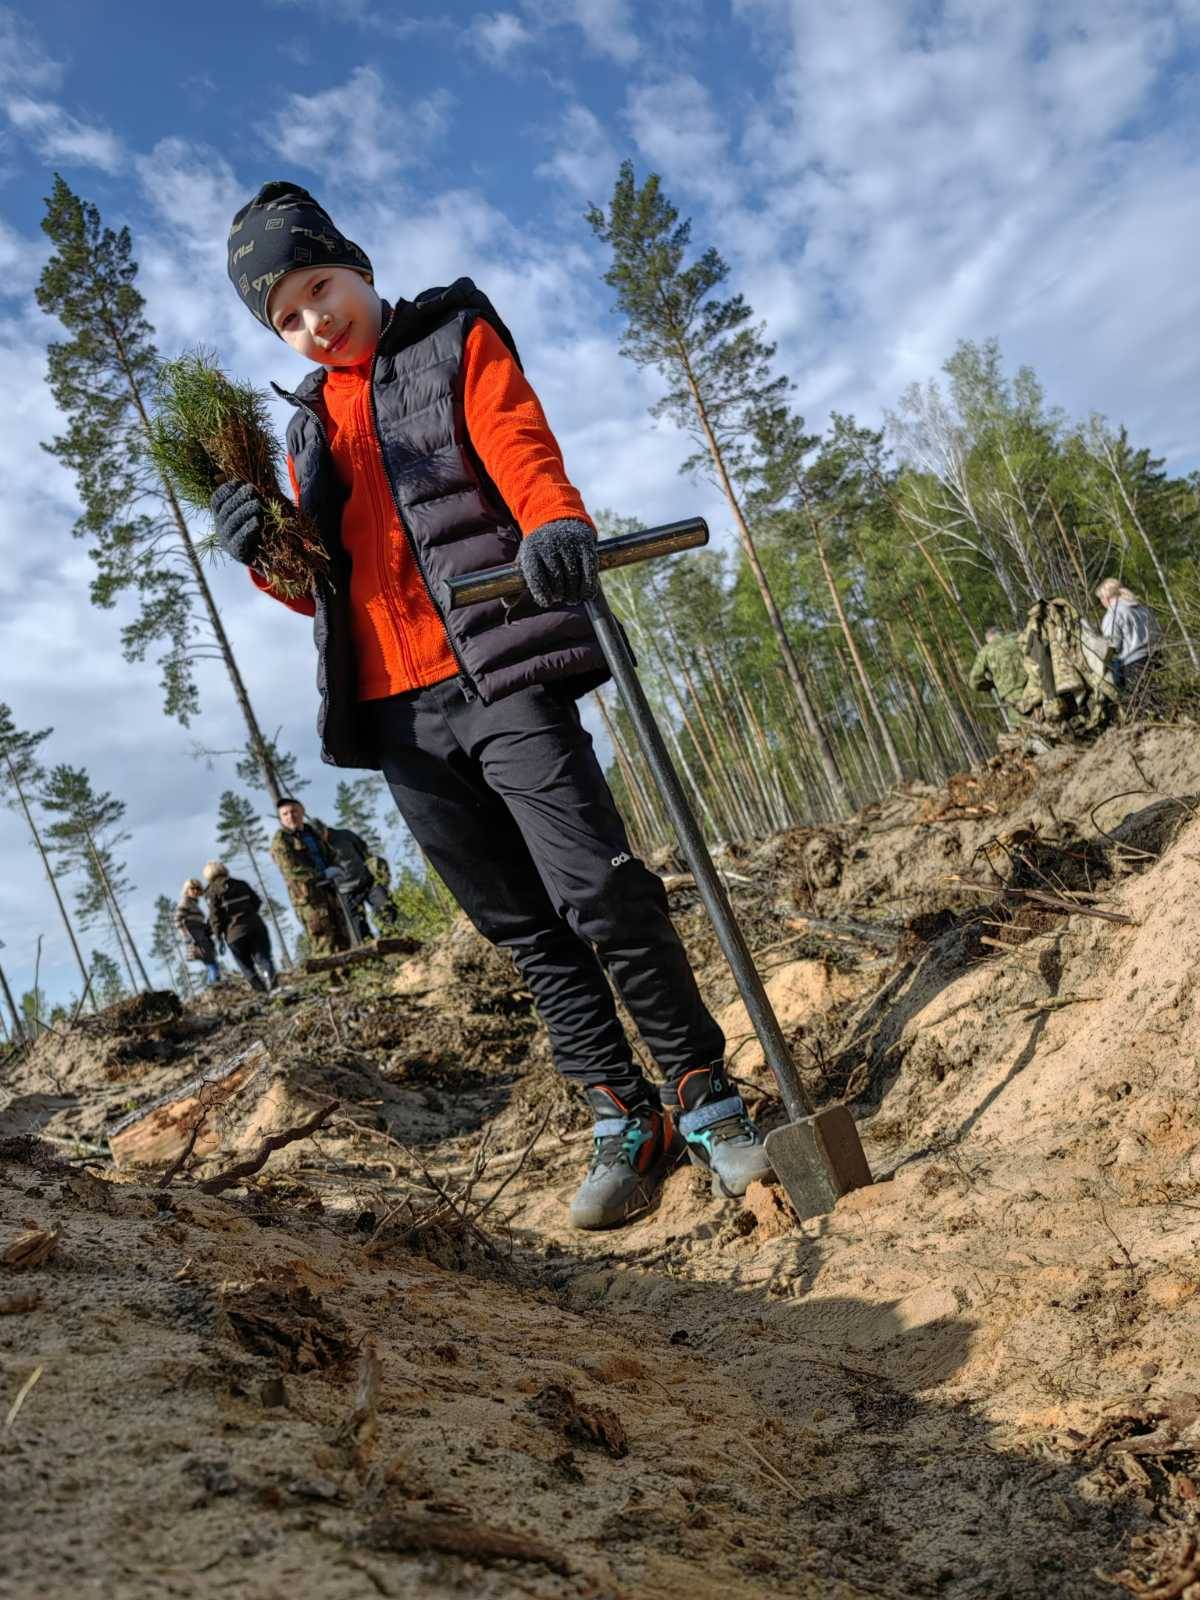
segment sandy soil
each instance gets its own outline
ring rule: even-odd
[[[731,888],[810,1086],[825,1098],[849,1091],[878,1181],[818,1220],[797,1225],[778,1189],[756,1185],[744,1204],[717,1204],[690,1168],[672,1176],[655,1211],[612,1235],[572,1236],[564,1209],[588,1155],[587,1120],[552,1072],[541,1035],[507,964],[462,928],[425,956],[331,980],[305,979],[264,1003],[229,989],[174,1018],[105,1017],[7,1063],[0,1093],[0,1254],[35,1258],[0,1278],[0,1596],[570,1595],[1075,1596],[1146,1592],[1161,1600],[1200,1597],[1195,1508],[1200,1501],[1200,1122],[1195,1091],[1200,989],[1192,954],[1200,937],[1200,744],[1189,729],[1121,729],[1085,755],[1006,764],[942,792],[900,792],[843,828],[725,853]],[[279,1151],[259,1176],[215,1196],[197,1185],[263,1134],[263,1120],[229,1118],[222,1147],[160,1187],[154,1174],[113,1170],[105,1136],[125,1115],[260,1039],[275,1069],[272,1116],[286,1125],[335,1094],[340,1111],[317,1136]],[[764,1122],[780,1114],[689,885],[677,883],[672,904],[729,1034],[735,1071]],[[1016,885],[1072,902],[1070,916],[1006,892]]]

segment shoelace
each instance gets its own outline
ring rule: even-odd
[[[596,1136],[594,1140],[592,1171],[600,1167],[611,1167],[624,1157],[633,1166],[635,1157],[644,1137],[641,1119],[630,1117],[621,1132]]]
[[[718,1121],[705,1130],[711,1137],[714,1142],[724,1142],[737,1138],[745,1138],[756,1143],[755,1129],[747,1113],[743,1112]]]

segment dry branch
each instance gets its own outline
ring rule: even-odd
[[[272,1153],[310,1135],[323,1125],[339,1106],[339,1101],[330,1100],[303,1123],[265,1138],[254,1155],[198,1183],[197,1188],[205,1194],[215,1194],[235,1185],[258,1172],[266,1163]]]

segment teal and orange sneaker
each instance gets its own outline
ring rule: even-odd
[[[741,1097],[732,1086],[720,1062],[685,1072],[678,1080],[661,1088],[664,1110],[676,1120],[691,1162],[711,1172],[713,1197],[735,1198],[743,1195],[751,1182],[769,1177],[773,1173],[761,1137],[749,1116]]]
[[[651,1205],[662,1180],[683,1159],[684,1147],[669,1112],[649,1103],[626,1106],[612,1089],[597,1085],[586,1092],[595,1115],[593,1156],[589,1170],[570,1207],[570,1224],[578,1229],[595,1230],[617,1226]]]

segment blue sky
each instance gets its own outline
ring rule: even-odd
[[[224,276],[224,232],[233,209],[265,179],[292,175],[314,190],[374,258],[381,286],[408,294],[466,271],[487,289],[511,326],[588,502],[654,521],[705,510],[721,537],[725,519],[707,489],[676,476],[687,442],[647,417],[657,383],[620,359],[601,253],[581,217],[588,200],[605,200],[621,158],[658,172],[701,243],[715,242],[774,338],[810,425],[835,408],[877,423],[908,382],[930,378],[960,338],[1000,337],[1009,360],[1034,364],[1054,401],[1075,415],[1104,411],[1180,469],[1197,465],[1200,405],[1193,337],[1200,315],[1197,89],[1200,0],[746,0],[500,0],[500,4],[384,5],[365,0],[218,0],[203,7],[45,0],[0,8],[0,381],[11,397],[0,441],[0,693],[24,725],[56,727],[46,756],[84,765],[129,803],[134,926],[145,944],[154,894],[169,893],[212,852],[211,818],[231,766],[195,760],[195,744],[223,750],[243,740],[221,673],[202,673],[203,714],[189,731],[161,717],[156,669],[120,659],[120,613],[97,613],[87,604],[88,559],[69,531],[77,510],[72,481],[37,448],[59,426],[43,378],[51,326],[31,297],[46,251],[37,225],[54,170],[135,236],[143,288],[164,354],[204,341],[241,377],[296,381],[296,359],[242,312]],[[213,582],[262,719],[310,769],[313,808],[328,811],[335,779],[314,760],[310,644],[305,623],[250,591],[242,573],[216,567]],[[71,987],[64,945],[18,821],[0,812],[0,936],[13,982],[28,983],[36,933],[46,933],[43,977],[54,995]]]

